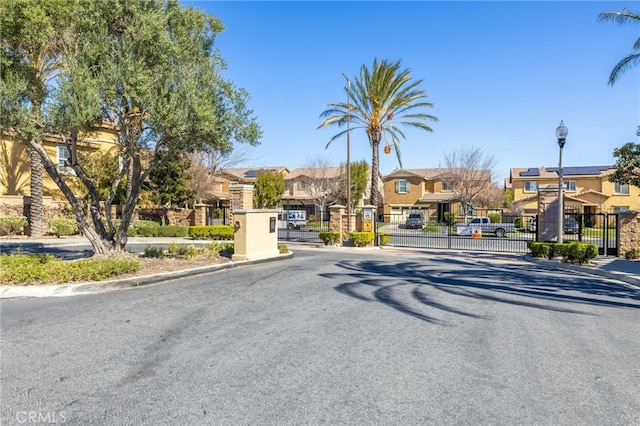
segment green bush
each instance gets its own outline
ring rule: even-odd
[[[319,237],[325,244],[326,245],[333,245],[338,244],[338,243],[340,239],[340,233],[337,231],[332,231],[328,232],[321,232],[319,233]]]
[[[598,246],[594,244],[580,242],[576,241],[572,241],[567,245],[569,246],[568,251],[566,258],[569,262],[581,264],[586,263],[593,258],[597,257],[598,253]]]
[[[197,240],[234,240],[234,227],[231,225],[211,225],[209,226],[193,226],[189,227],[188,234],[190,238]]]
[[[52,233],[58,237],[73,235],[78,233],[78,228],[75,220],[71,219],[63,218],[53,218],[48,220],[48,226]]]
[[[287,245],[279,242],[277,246],[280,254],[284,254],[289,253],[289,250]]]
[[[380,246],[388,245],[391,241],[391,237],[390,233],[386,232],[380,232],[378,233],[379,239],[378,241]]]
[[[141,263],[130,259],[85,259],[74,261],[64,261],[51,255],[17,254],[0,256],[0,264],[2,272],[0,276],[0,284],[11,285],[26,285],[42,283],[59,283],[75,281],[93,281],[100,280],[120,274],[139,270]]]
[[[448,226],[452,226],[454,224],[455,220],[455,214],[451,212],[445,212],[444,215],[445,224]]]
[[[502,214],[498,213],[490,213],[486,216],[490,219],[491,223],[501,223],[502,221]]]
[[[0,235],[7,235],[12,236],[18,234],[22,234],[24,231],[24,227],[28,224],[26,216],[0,216]]]
[[[164,250],[161,248],[153,246],[146,246],[144,252],[145,256],[147,257],[156,258],[160,258],[164,257]]]
[[[207,253],[211,255],[220,256],[230,257],[234,252],[234,243],[217,242],[213,242],[203,250]]]
[[[132,226],[135,232],[135,235],[145,237],[154,237],[158,236],[160,225],[156,222],[148,220],[135,220]]]
[[[369,245],[373,242],[374,238],[374,232],[349,232],[349,238],[352,242],[355,247],[365,247]]]
[[[449,225],[443,223],[439,223],[435,221],[430,221],[423,229],[424,232],[429,233],[436,233],[440,234],[442,231],[442,227],[447,227],[447,229]]]
[[[631,249],[625,252],[625,259],[630,260],[640,259],[640,249]]]
[[[527,245],[531,252],[534,257],[550,259],[552,256],[552,248],[550,243],[539,242],[533,241],[527,241]]]
[[[520,229],[523,228],[524,219],[521,217],[517,217],[514,221],[514,226],[516,229]]]
[[[157,237],[187,237],[187,229],[183,227],[175,225],[167,225],[165,226],[161,226],[157,228]]]

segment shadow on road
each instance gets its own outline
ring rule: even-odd
[[[337,264],[344,272],[320,274],[326,278],[336,279],[344,283],[335,288],[342,294],[368,302],[379,302],[400,312],[428,322],[443,323],[433,315],[439,311],[475,318],[482,318],[475,313],[463,311],[457,307],[437,302],[444,294],[473,299],[514,305],[530,308],[576,314],[593,315],[585,306],[593,306],[632,309],[640,309],[640,290],[612,283],[604,279],[584,275],[568,276],[515,259],[511,256],[502,256],[494,253],[484,256],[477,252],[472,259],[453,253],[443,253],[426,258],[422,257],[398,262],[390,261],[342,261]]]

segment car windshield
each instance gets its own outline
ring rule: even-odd
[[[418,214],[411,214],[407,217],[410,218],[419,218],[422,217]]]

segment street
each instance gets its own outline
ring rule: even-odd
[[[240,425],[323,424],[522,425],[640,425],[640,290],[595,276],[551,270],[509,254],[385,249],[373,250],[292,247],[294,259],[253,265],[135,289],[57,299],[5,300],[0,303],[1,327],[2,425],[52,423],[79,425],[175,425],[198,424]]]

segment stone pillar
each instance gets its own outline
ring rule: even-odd
[[[346,223],[345,219],[346,217],[345,213],[346,207],[342,205],[333,205],[329,207],[330,211],[330,217],[329,230],[332,232],[340,232],[340,236],[339,241],[345,241],[348,237],[346,234]]]
[[[557,189],[552,191],[540,191],[538,194],[538,212],[537,235],[539,241],[557,241],[558,237],[557,233],[558,229],[558,194]]]
[[[207,224],[206,215],[208,205],[203,204],[194,204],[194,209],[190,219],[191,226],[204,226]]]
[[[234,222],[234,211],[241,210],[249,210],[253,209],[253,195],[254,185],[235,184],[229,185],[229,191],[231,195],[231,207],[229,211],[229,220],[232,225]]]
[[[624,257],[625,253],[633,249],[640,250],[640,214],[636,212],[620,212],[618,215],[618,228],[617,239],[618,255]]]

